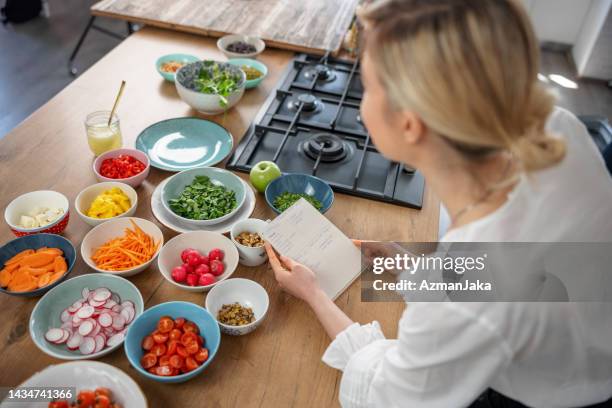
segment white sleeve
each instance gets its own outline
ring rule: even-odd
[[[380,335],[374,335],[371,327],[353,325],[337,337],[324,356],[324,363],[338,363],[331,366],[344,370],[339,393],[340,402],[343,407],[435,407],[466,406],[473,402],[488,386],[500,367],[510,360],[512,353],[495,328],[485,320],[471,314],[467,308],[454,303],[415,303],[409,305],[400,322],[398,340],[385,340],[379,330]],[[345,364],[341,363],[343,355],[350,356]],[[330,358],[331,351],[338,359]]]

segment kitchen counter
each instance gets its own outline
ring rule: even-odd
[[[189,53],[203,58],[224,59],[216,47],[214,39],[146,27],[127,39],[7,135],[0,142],[0,207],[4,209],[13,198],[29,191],[49,189],[61,192],[73,202],[79,191],[96,182],[92,168],[93,158],[86,141],[84,125],[85,116],[92,111],[110,109],[121,80],[128,81],[118,111],[125,146],[133,146],[138,133],[151,124],[167,118],[200,115],[179,99],[173,84],[162,80],[153,65],[160,55],[177,52]],[[277,286],[268,265],[253,268],[239,267],[233,276],[253,279],[265,287],[270,297],[270,308],[265,321],[255,332],[243,337],[223,336],[219,353],[203,374],[182,385],[161,384],[141,377],[129,364],[122,348],[99,360],[122,369],[139,383],[152,407],[189,406],[227,407],[231,406],[296,407],[314,407],[336,406],[340,373],[321,363],[320,358],[329,343],[329,339],[307,306],[282,292]],[[404,241],[431,241],[437,239],[439,202],[426,186],[422,211],[415,210],[337,193],[333,208],[325,215],[351,238]],[[0,324],[0,386],[15,386],[46,366],[61,362],[37,350],[28,333],[29,316],[38,298],[28,299],[0,295],[0,308],[3,317]],[[294,54],[287,51],[269,49],[259,57],[269,68],[269,75],[259,88],[247,91],[240,103],[226,114],[207,118],[224,125],[238,142]],[[388,337],[396,335],[396,324],[404,308],[403,304],[360,302],[360,285],[358,280],[335,302],[354,320],[364,323],[377,318]],[[170,300],[188,301],[203,305],[204,295],[184,291],[164,281],[155,264],[148,270],[129,279],[141,290],[146,308]],[[147,180],[138,190],[139,206],[135,216],[156,221],[151,213],[150,197],[156,185],[172,174],[152,168]],[[73,213],[65,234],[79,250],[81,240],[90,229]],[[275,217],[259,193],[253,217],[266,219]],[[70,277],[91,272],[79,256]],[[4,243],[14,238],[4,222],[0,230],[0,242]],[[177,234],[162,227],[166,241]],[[247,181],[248,174],[236,173]]]

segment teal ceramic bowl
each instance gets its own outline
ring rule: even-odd
[[[187,64],[201,60],[195,56],[187,54],[176,53],[172,54],[165,55],[159,58],[156,62],[156,68],[159,74],[166,80],[170,82],[175,82],[175,72],[165,72],[160,68],[164,64],[173,61],[179,62],[183,64]]]
[[[112,347],[107,347],[96,353],[85,355],[81,354],[78,349],[74,351],[69,350],[65,344],[58,345],[48,342],[44,337],[46,332],[51,328],[60,328],[62,324],[60,316],[62,312],[76,301],[82,299],[82,292],[85,287],[91,290],[101,287],[107,288],[120,297],[120,302],[131,301],[134,305],[135,315],[134,320],[143,312],[144,304],[142,297],[138,289],[130,281],[114,275],[94,273],[78,276],[65,281],[45,294],[36,305],[31,315],[29,325],[30,336],[38,348],[45,353],[58,359],[69,360],[95,359],[111,352],[121,346],[122,341]]]
[[[171,177],[162,189],[161,196],[161,200],[164,207],[168,214],[182,224],[192,226],[207,226],[217,224],[230,218],[239,210],[244,203],[246,196],[245,186],[239,177],[227,170],[213,167],[207,167],[205,168],[198,168],[181,172]],[[209,177],[212,183],[224,187],[235,192],[236,204],[235,209],[221,217],[208,220],[194,220],[182,217],[174,213],[170,207],[168,201],[179,197],[185,188],[193,182],[196,176],[204,176]]]
[[[233,148],[233,138],[227,130],[214,122],[193,117],[169,119],[155,123],[142,131],[137,138],[135,147],[147,154],[152,166],[164,170],[177,172],[198,167],[213,166],[217,164],[227,157]]]
[[[256,79],[248,80],[248,78],[245,85],[246,89],[255,88],[264,80],[268,73],[268,69],[266,65],[259,61],[254,59],[244,58],[236,58],[228,60],[228,63],[237,66],[241,68],[245,66],[251,67],[260,71],[263,75]]]
[[[331,208],[334,200],[334,194],[332,188],[323,180],[317,177],[305,174],[296,174],[286,174],[273,180],[266,188],[265,193],[265,198],[268,205],[275,213],[280,214],[280,212],[274,205],[276,198],[280,195],[286,192],[301,194],[305,194],[313,197],[321,203],[322,207],[319,211],[324,214]]]
[[[214,318],[206,309],[193,303],[178,301],[164,303],[151,307],[135,320],[129,330],[125,343],[125,352],[130,363],[140,374],[147,378],[164,383],[178,383],[186,381],[202,373],[207,366],[213,361],[219,348],[221,338],[219,326]],[[159,319],[164,316],[169,316],[174,319],[182,317],[196,324],[204,341],[204,347],[208,348],[209,358],[195,370],[175,376],[159,376],[151,373],[142,368],[140,361],[144,353],[141,345],[144,337],[156,330]]]

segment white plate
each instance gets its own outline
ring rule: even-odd
[[[168,214],[161,201],[161,193],[164,186],[169,181],[169,178],[160,183],[152,194],[151,201],[151,208],[154,216],[159,222],[168,228],[177,232],[182,233],[201,230],[222,233],[229,233],[234,224],[244,219],[248,219],[254,210],[256,201],[253,189],[243,180],[241,180],[245,187],[246,195],[244,203],[236,214],[230,218],[220,223],[209,226],[197,226],[186,225],[175,220]]]
[[[77,361],[48,366],[25,381],[18,387],[75,387],[77,393],[85,389],[93,390],[98,387],[107,387],[112,391],[113,399],[124,407],[129,408],[147,408],[147,402],[145,397],[137,383],[129,376],[121,370],[108,364],[92,361]],[[10,403],[5,400],[0,404],[1,408],[47,407],[49,402],[27,403]],[[69,401],[77,400],[75,394]]]

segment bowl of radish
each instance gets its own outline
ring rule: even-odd
[[[68,280],[49,291],[36,305],[32,312],[29,324],[30,335],[37,347],[50,356],[65,360],[95,359],[113,351],[123,343],[129,326],[144,310],[144,302],[138,289],[130,281],[117,276],[105,274],[86,274]]]

